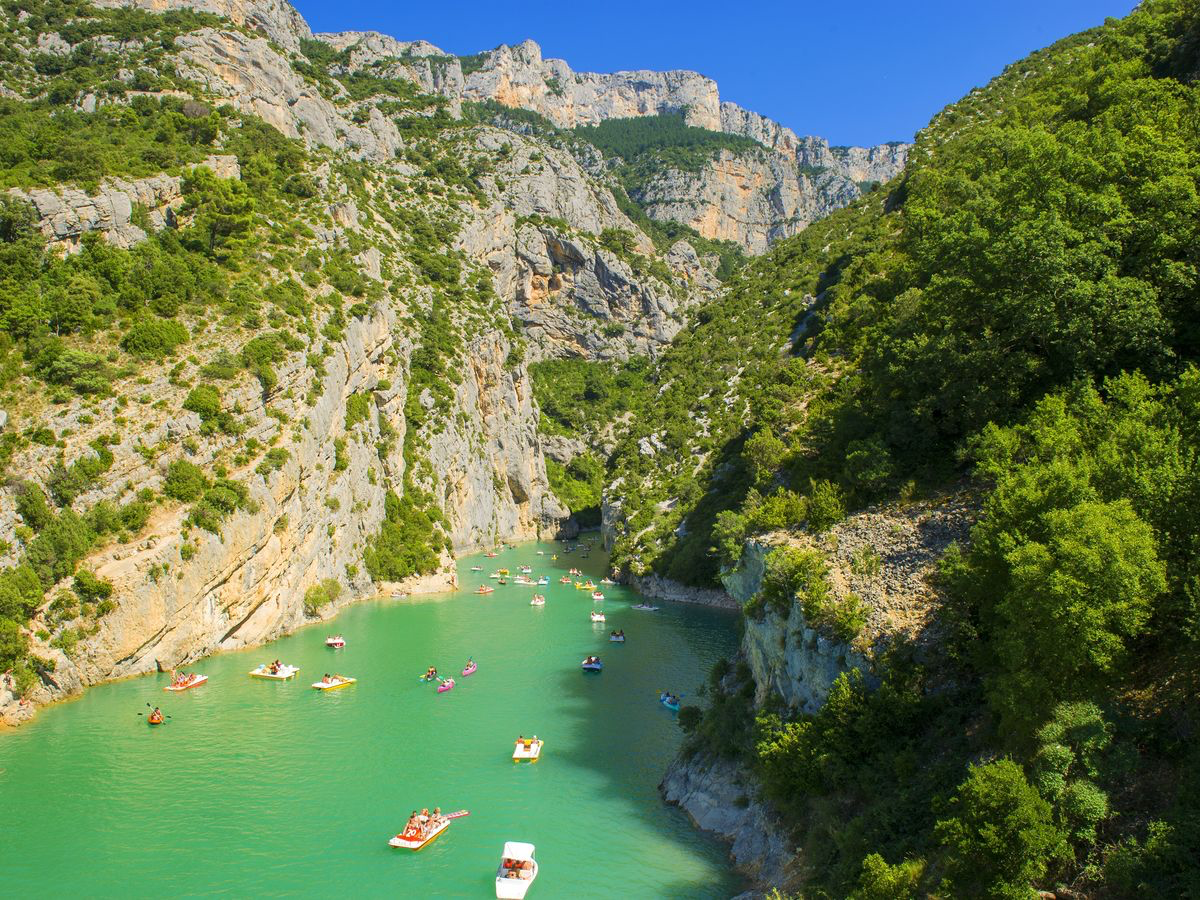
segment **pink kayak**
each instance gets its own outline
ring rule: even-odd
[[[477,665],[474,661],[470,661],[468,665],[462,670],[462,676],[469,676],[475,673],[477,669]]]
[[[440,693],[446,692],[454,688],[455,684],[454,680],[451,678],[440,684],[437,688],[437,692]]]

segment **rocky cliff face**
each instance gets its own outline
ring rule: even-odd
[[[766,152],[734,153],[724,149],[697,173],[668,169],[654,176],[634,197],[653,219],[679,221],[695,229],[704,237],[735,242],[750,254],[764,253],[773,242],[800,232],[808,225],[860,197],[860,189],[846,177],[830,172],[803,173],[792,161],[778,153]]]
[[[863,183],[889,181],[903,169],[908,145],[899,143],[870,148],[854,147],[831,148],[822,137],[799,137],[789,128],[720,98],[717,83],[697,73],[639,71],[604,74],[574,72],[563,60],[545,59],[535,41],[500,47],[467,59],[449,56],[426,42],[402,42],[373,31],[316,35],[339,50],[350,50],[350,69],[366,68],[415,81],[423,90],[443,96],[457,104],[463,101],[492,101],[538,113],[561,129],[592,125],[606,120],[682,112],[688,125],[752,138],[771,153],[733,155],[725,152],[697,175],[667,170],[639,200],[652,218],[685,222],[706,237],[733,240],[752,253],[763,252],[771,242],[790,235],[858,197]]]
[[[939,597],[931,582],[936,563],[951,542],[965,540],[976,515],[976,503],[968,494],[896,508],[871,510],[841,522],[822,540],[782,533],[747,542],[737,566],[721,578],[729,597],[744,607],[762,591],[767,556],[774,547],[798,544],[824,548],[831,594],[840,600],[853,592],[867,604],[869,618],[861,636],[848,645],[811,626],[798,599],[784,613],[769,606],[760,614],[747,616],[738,659],[748,666],[756,687],[755,706],[780,704],[794,713],[813,714],[823,706],[837,677],[857,668],[869,682],[876,679],[873,660],[884,647],[897,640],[909,640],[919,654],[936,638]],[[681,806],[699,827],[716,833],[731,843],[731,855],[740,870],[764,887],[785,886],[796,851],[785,827],[757,790],[755,777],[743,764],[702,753],[681,755],[670,767],[660,787],[667,801]]]
[[[419,488],[444,516],[448,542],[458,553],[496,542],[571,533],[568,512],[549,490],[526,359],[568,354],[607,359],[654,352],[677,332],[685,309],[719,286],[706,265],[686,242],[662,255],[620,210],[610,191],[569,154],[531,138],[483,126],[454,130],[452,151],[433,150],[476,169],[472,181],[428,169],[378,103],[332,94],[299,74],[285,54],[309,35],[289,6],[199,7],[231,16],[245,28],[202,28],[177,38],[172,60],[179,75],[205,95],[252,114],[311,147],[311,200],[296,205],[288,255],[341,254],[374,288],[336,328],[331,310],[345,302],[316,282],[302,290],[318,311],[306,337],[272,366],[275,378],[267,389],[245,369],[219,388],[221,404],[244,428],[235,438],[212,430],[181,406],[208,362],[223,353],[236,361],[250,333],[216,320],[190,323],[192,359],[147,365],[114,383],[112,395],[12,408],[8,427],[58,436],[57,446],[25,442],[9,463],[9,474],[47,487],[57,464],[96,455],[96,441],[104,435],[112,463],[71,505],[80,514],[101,502],[126,503],[134,490],[155,498],[149,521],[88,555],[81,566],[113,584],[113,610],[92,620],[63,619],[49,610],[49,600],[70,586],[69,578],[45,593],[47,604],[30,622],[31,651],[56,665],[30,696],[35,706],[106,679],[178,666],[211,652],[263,642],[312,619],[303,602],[307,589],[329,578],[342,584],[342,603],[375,592],[446,588],[454,577],[445,554],[438,574],[403,584],[372,585],[363,565],[364,548],[382,527],[386,493]],[[163,227],[182,227],[182,177],[176,174],[140,179],[107,179],[92,193],[69,186],[11,192],[31,205],[37,226],[52,243],[72,252],[85,232],[95,231],[117,248],[132,248]],[[413,358],[425,339],[419,326],[440,292],[415,259],[409,227],[423,220],[438,221],[447,249],[473,285],[445,315],[455,337],[452,389],[442,398],[414,387]],[[190,507],[162,496],[168,466],[181,459],[245,486],[248,501],[211,532],[189,522]],[[409,53],[406,64],[438,91],[453,88],[431,47],[379,45]],[[4,562],[16,563],[23,545],[15,496],[0,491],[0,537],[7,541]],[[8,685],[0,691],[0,716],[18,722],[34,708],[17,702]],[[633,246],[619,257],[599,244],[606,228],[634,234]],[[205,162],[219,178],[239,178],[238,158],[218,153]],[[298,277],[262,257],[263,280]],[[58,642],[62,630],[87,625],[71,648]],[[260,466],[266,448],[283,453],[277,466]],[[350,422],[349,404],[366,398],[365,414]],[[410,421],[415,402],[422,424]]]

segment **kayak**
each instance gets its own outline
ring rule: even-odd
[[[155,717],[153,714],[147,718],[148,724],[152,726],[163,724],[164,718],[161,716]]]
[[[204,684],[208,679],[208,675],[192,675],[189,679],[178,684],[174,684],[164,687],[164,691],[177,692],[181,692]]]
[[[317,682],[312,684],[312,688],[322,691],[336,690],[356,683],[356,678],[349,677],[338,680],[332,680],[329,682]]]
[[[679,711],[680,707],[679,703],[677,701],[673,702],[669,699],[669,695],[664,691],[660,696],[660,701],[664,706],[673,711]]]
[[[445,681],[437,687],[437,693],[443,693],[452,690],[455,686],[455,681],[451,678]]]
[[[472,660],[462,671],[462,676],[469,676],[473,674],[477,671],[477,664]]]
[[[287,680],[294,677],[300,670],[298,666],[282,665],[277,673],[270,672],[268,664],[262,664],[248,673],[250,676],[272,680]]]
[[[477,566],[471,566],[471,571],[475,572],[476,571],[482,571],[482,566],[475,565]]]
[[[639,604],[631,607],[631,609],[635,610],[644,611],[658,611],[659,607],[646,604]]]
[[[600,660],[596,660],[593,662],[589,662],[585,660],[580,664],[584,672],[600,672],[603,668],[603,664]]]
[[[474,593],[482,595],[486,595],[494,592],[494,588],[486,585],[481,585]]]

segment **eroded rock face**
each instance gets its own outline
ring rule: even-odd
[[[100,231],[113,246],[127,248],[145,239],[147,233],[132,221],[134,204],[147,209],[150,227],[160,229],[173,220],[174,213],[183,202],[182,177],[160,175],[131,181],[119,178],[105,179],[97,194],[92,195],[76,188],[9,190],[9,195],[27,202],[32,206],[37,220],[35,226],[51,241],[65,245],[69,249],[77,248],[80,237],[88,231]],[[237,157],[215,154],[201,163],[221,178],[239,178],[240,174]]]
[[[93,0],[99,6],[135,8],[155,12],[160,12],[171,9],[190,8],[228,18],[236,24],[261,33],[277,44],[289,50],[298,51],[300,47],[300,40],[312,38],[311,31],[300,13],[286,0]]]
[[[634,196],[652,219],[683,222],[705,237],[736,242],[752,255],[764,252],[775,241],[798,233],[810,224],[860,197],[860,189],[846,177],[827,172],[808,176],[784,155],[765,151],[739,153],[723,150],[697,173],[668,169],[655,176]]]
[[[766,804],[755,796],[755,784],[752,776],[744,767],[733,761],[701,755],[693,757],[682,756],[673,761],[659,787],[666,801],[679,806],[686,811],[696,827],[716,834],[730,843],[730,855],[738,869],[757,883],[774,885],[782,883],[794,852],[786,827]]]

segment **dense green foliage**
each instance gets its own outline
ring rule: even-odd
[[[822,547],[821,531],[866,505],[971,483],[982,505],[968,544],[952,548],[941,564],[943,651],[918,666],[902,644],[875,662],[880,685],[846,676],[815,716],[765,708],[754,725],[735,712],[747,680],[726,670],[710,685],[707,711],[680,715],[696,750],[743,755],[797,831],[806,896],[1029,896],[1033,884],[1119,896],[1186,895],[1200,884],[1200,818],[1190,734],[1200,720],[1200,608],[1196,606],[1200,411],[1195,295],[1200,153],[1194,57],[1200,14],[1196,3],[1162,1],[1035,54],[936,118],[919,137],[904,177],[751,262],[648,371],[637,413],[610,462],[610,484],[623,502],[615,559],[627,569],[707,584],[738,559],[744,538],[772,530],[807,531],[799,545]],[[826,597],[820,553],[793,549],[773,553],[749,616],[771,615],[797,602],[819,622]],[[822,630],[844,640],[856,631],[834,619]]]
[[[760,145],[750,138],[687,125],[683,112],[647,116],[608,119],[594,126],[582,126],[573,130],[576,135],[595,146],[608,156],[619,157],[627,163],[653,164],[659,172],[664,168],[673,168],[685,171],[698,171],[720,150],[743,152],[761,149]]]

